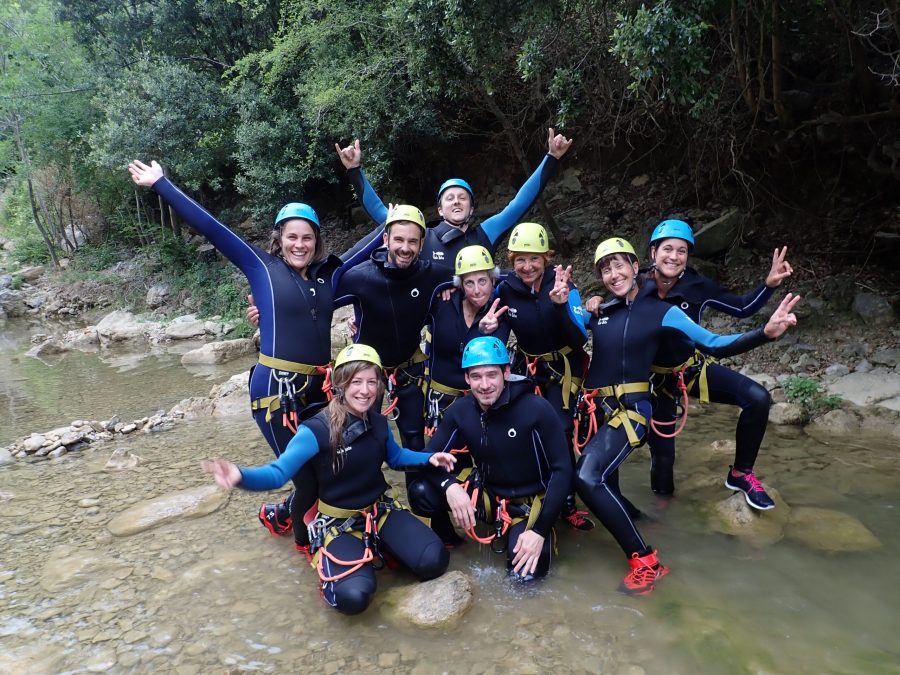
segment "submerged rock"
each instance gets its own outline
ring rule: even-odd
[[[145,333],[153,324],[137,319],[132,313],[121,310],[116,310],[107,315],[97,324],[96,328],[101,344],[137,339],[145,339]]]
[[[881,543],[869,529],[853,516],[835,510],[813,507],[798,507],[792,510],[787,532],[787,537],[814,549],[829,552],[839,552],[868,550],[881,547]]]
[[[192,350],[184,354],[181,359],[182,365],[212,365],[225,363],[243,356],[255,353],[256,348],[252,340],[245,338],[208,343],[197,349]]]
[[[124,448],[116,448],[104,466],[104,471],[111,472],[121,471],[133,468],[137,466],[143,461],[141,457],[133,454]]]
[[[445,626],[454,622],[466,612],[473,602],[472,586],[468,577],[460,571],[451,571],[434,580],[415,584],[395,590],[393,599],[397,604],[396,608],[398,616],[415,626],[424,627],[432,627]]]
[[[784,536],[784,531],[792,510],[782,499],[776,489],[765,486],[766,491],[776,504],[776,508],[766,511],[755,510],[747,504],[743,493],[735,493],[730,497],[715,504],[711,526],[717,531],[727,534],[744,538],[756,545],[768,545],[780,541]]]
[[[228,492],[219,489],[214,485],[205,485],[198,487],[167,494],[153,499],[141,502],[131,507],[108,523],[108,530],[115,536],[129,536],[158,526],[173,520],[199,517],[214,512],[228,501]]]
[[[84,584],[96,583],[97,578],[108,577],[119,577],[131,569],[120,563],[115,562],[107,555],[90,551],[74,551],[68,547],[60,547],[50,553],[41,573],[40,584],[45,591],[55,593]]]

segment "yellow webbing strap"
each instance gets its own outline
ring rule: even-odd
[[[564,370],[561,381],[562,395],[562,403],[564,408],[568,408],[571,395],[576,394],[582,383],[581,378],[573,377],[569,360],[566,356],[572,352],[572,348],[566,345],[562,349],[542,354],[532,355],[519,348],[519,352],[530,359],[536,359],[543,362],[552,362],[561,359],[564,365]]]
[[[271,421],[272,415],[275,412],[280,409],[280,398],[276,395],[253,400],[251,402],[251,410],[254,411],[264,409],[268,410],[265,419],[267,423]]]
[[[531,530],[539,515],[542,507],[542,503],[545,493],[541,493],[530,497],[514,500],[509,500],[509,504],[524,504],[530,506],[530,511],[527,518],[526,530]],[[510,526],[514,526],[526,519],[524,517],[518,516],[512,518]]]
[[[595,389],[596,396],[604,398],[612,396],[618,399],[627,394],[650,392],[650,386],[649,382],[637,382],[635,383],[623,383]]]
[[[704,353],[696,349],[694,355],[678,366],[668,368],[657,366],[651,366],[651,372],[661,374],[673,374],[698,365],[700,366],[698,373],[685,384],[688,392],[699,379],[700,403],[709,403],[709,387],[707,373],[708,364],[717,362],[715,358]]]
[[[458,389],[444,385],[434,380],[432,380],[423,386],[423,390],[430,389],[439,392],[439,393],[456,397],[460,397],[466,394],[468,390]]]
[[[427,361],[428,357],[422,352],[421,348],[417,348],[413,356],[409,359],[401,363],[394,367],[386,368],[384,370],[399,370]]]
[[[620,408],[611,415],[607,423],[612,428],[624,427],[629,444],[634,448],[640,446],[641,442],[631,422],[633,421],[642,426],[647,426],[647,418],[634,411]]]
[[[319,366],[304,364],[276,358],[260,353],[258,360],[260,364],[274,369],[279,370],[297,373],[305,375],[313,375],[321,373]],[[327,366],[322,366],[321,368],[325,368]]]

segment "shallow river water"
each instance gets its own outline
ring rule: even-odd
[[[708,525],[711,507],[730,493],[722,486],[729,455],[711,451],[709,442],[732,437],[734,412],[723,408],[694,415],[679,445],[678,496],[664,509],[647,489],[646,452],[636,452],[623,470],[622,488],[648,515],[641,528],[671,571],[650,596],[629,599],[615,590],[628,565],[607,533],[560,530],[560,556],[550,578],[533,588],[512,587],[505,579],[501,557],[470,543],[451,553],[451,568],[465,571],[473,580],[476,603],[455,627],[439,630],[412,629],[396,619],[383,590],[413,581],[407,574],[386,570],[377,575],[381,591],[372,607],[361,617],[342,617],[319,599],[316,576],[287,540],[269,536],[254,515],[265,495],[234,491],[224,507],[209,516],[172,523],[128,537],[113,537],[106,527],[111,519],[133,503],[208,482],[197,467],[200,458],[221,455],[249,465],[269,460],[269,451],[249,417],[177,423],[173,429],[78,451],[56,460],[17,461],[0,467],[0,673],[163,672],[185,673],[262,672],[533,673],[582,672],[628,673],[900,673],[900,593],[896,580],[900,545],[900,449],[872,437],[825,445],[796,429],[769,429],[757,472],[792,507],[813,506],[837,510],[858,518],[881,541],[881,548],[869,552],[825,553],[788,537],[767,545],[717,533]],[[242,367],[197,375],[185,372],[174,355],[152,356],[125,370],[93,355],[65,355],[40,371],[22,355],[28,346],[9,338],[0,353],[0,373],[44,378],[40,390],[12,399],[8,380],[0,391],[5,407],[0,442],[82,418],[135,417],[169,407],[183,396],[201,394]],[[144,458],[136,470],[105,474],[104,463],[118,445]],[[42,396],[52,396],[56,409],[44,418],[33,412]],[[76,409],[82,398],[90,399],[90,408]]]

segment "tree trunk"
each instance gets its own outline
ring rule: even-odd
[[[181,227],[180,223],[175,212],[173,208],[169,204],[168,208],[169,214],[169,219],[172,231],[173,236],[177,239],[181,239],[182,234]]]
[[[772,98],[775,111],[782,128],[788,128],[790,124],[790,115],[784,104],[782,86],[782,45],[779,9],[779,1],[775,0],[772,4],[772,27],[771,48],[772,70]]]

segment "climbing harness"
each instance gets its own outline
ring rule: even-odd
[[[324,375],[322,390],[329,401],[332,397],[331,386],[331,369],[328,365],[320,366],[298,363],[259,354],[259,363],[270,368],[278,386],[276,395],[262,397],[251,401],[251,411],[266,410],[265,422],[270,422],[274,413],[281,410],[282,414],[282,425],[296,433],[300,413],[307,404],[306,391],[309,386],[311,376]],[[302,385],[298,386],[297,381],[298,375],[304,375]]]
[[[647,420],[643,415],[626,407],[620,398],[628,394],[651,392],[651,388],[649,382],[638,382],[636,383],[625,383],[599,388],[583,390],[576,405],[573,439],[573,445],[576,455],[580,456],[582,450],[590,441],[604,420],[612,428],[624,427],[630,446],[635,448],[642,444],[634,426],[647,426]],[[598,420],[598,405],[603,415],[603,421]],[[582,422],[586,422],[586,428],[581,428]]]
[[[656,435],[663,438],[674,438],[680,434],[687,422],[689,406],[689,392],[695,383],[699,384],[699,398],[701,403],[709,403],[709,389],[707,371],[708,366],[716,361],[714,358],[696,349],[694,354],[684,362],[674,367],[669,368],[653,365],[650,370],[655,374],[666,376],[663,380],[664,385],[668,385],[668,376],[674,376],[676,392],[672,392],[665,386],[656,388],[656,396],[665,395],[680,401],[681,412],[674,421],[659,421],[651,418],[650,425]],[[676,426],[675,430],[669,433],[662,431],[661,427]],[[685,382],[685,375],[690,369],[691,373],[689,380]]]
[[[546,363],[549,371],[549,380],[560,384],[562,389],[562,403],[564,408],[568,408],[571,397],[577,395],[582,385],[583,378],[573,375],[570,362],[567,356],[573,352],[572,347],[566,346],[561,349],[541,354],[529,354],[518,347],[518,352],[523,356],[527,372],[530,377],[536,378],[539,362]],[[563,365],[563,373],[558,372],[551,364],[561,361]],[[538,385],[536,384],[534,393],[539,396],[543,395]]]
[[[391,420],[396,420],[399,414],[397,407],[399,400],[399,389],[412,385],[421,386],[423,375],[414,376],[405,370],[410,367],[426,361],[428,357],[418,348],[413,356],[409,359],[393,367],[383,369],[386,381],[386,392],[388,400],[388,405],[381,414]],[[408,379],[398,385],[398,376],[400,372]]]

